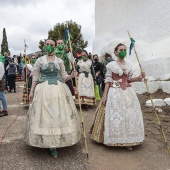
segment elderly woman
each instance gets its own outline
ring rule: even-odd
[[[43,148],[50,148],[50,152],[52,156],[57,157],[57,152],[56,148],[64,147],[73,145],[79,142],[81,136],[80,127],[80,121],[78,113],[70,91],[65,82],[65,81],[69,80],[74,77],[75,71],[70,75],[67,74],[62,60],[54,55],[54,53],[56,46],[56,41],[53,39],[49,39],[45,42],[47,55],[38,58],[34,66],[34,73],[29,97],[32,102],[28,112],[28,117],[26,131],[26,142],[28,145]]]

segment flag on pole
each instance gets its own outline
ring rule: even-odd
[[[28,48],[28,46],[26,44],[26,40],[24,38],[24,47],[25,45],[24,51],[26,54],[26,48]]]
[[[69,28],[66,28],[64,35],[64,38],[65,44],[68,40],[68,34],[72,40],[73,39],[72,35],[70,33]]]
[[[135,41],[133,38],[130,38],[131,42],[129,51],[129,55],[131,55],[132,48],[134,47]]]

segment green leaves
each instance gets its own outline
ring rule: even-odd
[[[6,51],[9,55],[10,53],[10,52],[8,48],[8,44],[6,32],[5,28],[3,28],[3,37],[1,47],[1,52],[2,56]]]
[[[41,51],[44,51],[44,46],[45,42],[41,40],[40,39],[39,45],[39,49],[40,47]]]
[[[81,26],[71,20],[72,21],[68,21],[69,34],[70,33],[72,37],[72,39],[71,37],[73,51],[75,51],[83,49],[87,47],[88,43],[89,42],[85,41],[81,32]],[[67,27],[67,23],[65,22],[63,23],[58,23],[55,25],[54,26],[52,30],[51,28],[48,32],[48,38],[55,38],[56,40],[60,39],[64,39],[64,34]],[[40,40],[39,44],[39,48],[43,51],[44,41]]]

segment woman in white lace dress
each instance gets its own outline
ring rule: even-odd
[[[85,50],[81,52],[82,56],[82,59],[78,61],[77,66],[77,68],[76,68],[79,74],[78,81],[78,89],[81,101],[81,104],[85,106],[87,109],[88,105],[95,105],[95,99],[94,86],[95,74],[92,62],[92,60],[88,59],[88,55],[86,51]],[[75,101],[77,105],[79,103],[77,94],[76,96],[76,100]]]
[[[139,101],[134,90],[133,89],[130,83],[141,80],[145,75],[143,72],[139,77],[132,78],[132,67],[130,63],[124,60],[124,58],[126,55],[126,46],[122,44],[118,44],[115,50],[115,55],[117,56],[117,60],[111,62],[106,66],[107,70],[105,81],[106,85],[105,84],[105,89],[103,99],[99,105],[94,122],[92,133],[92,139],[100,143],[104,143],[105,145],[112,146],[124,146],[128,148],[126,149],[132,150],[132,146],[138,145],[142,143],[144,139],[144,129],[143,118]],[[104,109],[104,104],[106,106]]]
[[[25,137],[27,145],[43,148],[50,148],[51,156],[57,157],[57,152],[56,148],[64,147],[73,145],[79,142],[81,137],[80,124],[80,119],[72,97],[72,95],[68,87],[64,82],[74,77],[74,72],[69,76],[65,70],[65,67],[62,59],[58,58],[54,55],[54,51],[56,46],[55,40],[46,40],[46,47],[47,55],[38,58],[34,66],[34,71],[33,80],[30,93],[30,99],[32,103],[29,108],[27,121],[26,132],[26,137]]]

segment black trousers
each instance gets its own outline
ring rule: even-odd
[[[8,80],[9,90],[11,91],[13,88],[15,92],[16,88],[16,75],[8,75]]]
[[[105,87],[105,83],[103,79],[102,84],[102,91],[104,91]]]

